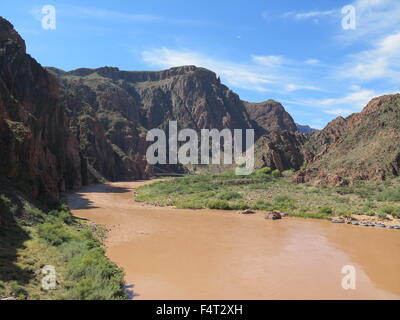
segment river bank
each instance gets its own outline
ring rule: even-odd
[[[200,210],[177,209],[168,207],[156,207],[134,200],[133,189],[153,181],[137,181],[90,186],[68,196],[70,206],[74,215],[105,225],[110,231],[105,243],[107,256],[125,271],[125,281],[130,288],[134,299],[400,299],[399,257],[400,239],[398,231],[379,228],[366,228],[343,224],[335,224],[322,220],[287,218],[275,221],[265,220],[263,214],[239,215],[232,211],[204,209]],[[346,265],[353,265],[357,272],[357,290],[344,290],[341,285],[343,275],[340,270]]]

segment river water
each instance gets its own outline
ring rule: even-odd
[[[400,299],[400,231],[374,227],[365,227],[332,223],[325,221],[295,218],[286,218],[274,221],[264,219],[262,213],[251,215],[240,215],[233,211],[207,210],[188,210],[165,207],[155,207],[134,201],[132,189],[148,182],[134,181],[85,187],[80,192],[68,195],[70,206],[74,215],[105,225],[111,229],[106,240],[106,252],[108,257],[125,271],[125,279],[134,294],[133,299]],[[347,265],[354,266],[356,289],[342,289],[342,279],[347,275],[341,273],[342,267]]]

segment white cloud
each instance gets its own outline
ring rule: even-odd
[[[299,20],[311,18],[313,18],[327,16],[331,15],[335,13],[335,10],[329,10],[325,11],[315,11],[299,13],[294,14],[295,18]]]
[[[325,99],[316,102],[323,107],[334,106],[334,108],[325,108],[324,111],[325,113],[334,115],[339,116],[346,116],[352,113],[361,111],[367,104],[370,100],[380,94],[372,90],[360,89],[360,90],[352,92],[342,97]]]
[[[142,51],[142,60],[150,65],[157,67],[166,68],[187,65],[194,65],[212,70],[221,77],[224,82],[233,87],[262,92],[287,93],[299,90],[312,90],[323,91],[318,87],[304,83],[304,79],[299,79],[299,71],[286,68],[285,64],[295,65],[297,62],[291,61],[282,56],[264,55],[266,56],[250,55],[251,60],[246,63],[237,63],[229,61],[216,59],[200,53],[184,49],[179,50],[164,47],[151,50]],[[296,83],[302,83],[301,85]]]
[[[333,98],[311,99],[305,99],[283,100],[285,103],[299,106],[310,107],[320,109],[324,113],[333,115],[338,116],[346,116],[352,113],[361,111],[367,104],[371,99],[378,96],[383,95],[383,93],[372,90],[364,89],[360,88],[359,90],[355,91],[356,87],[353,87],[353,91],[343,96]]]
[[[289,92],[299,90],[305,90],[320,91],[324,91],[321,88],[314,86],[301,85],[293,84],[288,84],[287,87],[287,89]]]
[[[347,30],[342,30],[336,38],[340,41],[352,42],[356,40],[371,42],[375,41],[378,38],[391,33],[400,27],[400,1],[396,0],[357,0],[352,3],[356,10],[356,29],[351,31]]]
[[[360,107],[365,106],[367,102],[377,95],[377,93],[373,90],[361,89],[361,90],[347,94],[346,96],[338,98],[334,98],[324,99],[319,101],[319,104],[323,106],[329,106],[334,105],[349,104],[354,105]]]
[[[257,56],[253,55],[252,57],[253,61],[254,61],[260,64],[271,67],[275,67],[281,65],[285,63],[285,59],[281,56],[272,56],[274,55],[266,56]]]
[[[320,60],[316,59],[307,59],[309,60],[305,60],[304,63],[311,65],[319,64],[320,62]]]
[[[353,78],[366,81],[380,78],[391,79],[397,82],[400,76],[400,32],[398,33],[392,34],[385,37],[376,44],[372,49],[363,51],[359,53],[350,56],[351,62],[345,65],[340,69],[339,74],[342,78]]]
[[[325,112],[325,113],[337,116],[347,116],[352,113],[352,111],[348,109],[343,109],[339,108],[337,109],[331,109],[323,111]]]
[[[257,91],[268,91],[267,84],[273,84],[274,76],[272,75],[268,75],[265,71],[254,68],[254,66],[213,59],[196,52],[187,50],[176,50],[163,47],[157,49],[145,51],[142,52],[142,60],[154,66],[167,68],[185,65],[195,65],[200,67],[204,67],[213,71],[222,76],[229,84],[240,88],[251,89]]]
[[[286,18],[292,18],[296,20],[303,20],[312,19],[315,23],[319,23],[319,19],[317,18],[321,18],[336,15],[338,14],[338,10],[334,9],[331,10],[319,11],[318,10],[306,12],[292,12],[294,11],[284,13],[281,17]]]

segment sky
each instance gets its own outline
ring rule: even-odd
[[[279,101],[298,123],[306,124],[319,129],[338,116],[347,116],[352,113],[361,111],[371,98],[385,94],[400,93],[400,0],[213,0],[192,1],[174,0],[116,0],[112,1],[66,0],[20,0],[0,2],[0,15],[9,20],[26,41],[28,53],[43,65],[68,70],[84,67],[92,68],[112,66],[125,70],[159,70],[182,65],[194,65],[210,69],[221,77],[221,81],[247,101],[259,102],[271,99]],[[55,7],[55,29],[44,29],[41,23],[47,12],[41,12],[46,4]],[[349,10],[341,11],[346,5],[354,8],[355,20],[348,16]]]

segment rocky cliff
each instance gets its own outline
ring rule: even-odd
[[[77,139],[68,132],[68,121],[58,101],[59,90],[56,78],[51,75],[26,53],[25,43],[9,22],[0,17],[0,177],[8,183],[15,185],[33,198],[40,198],[46,201],[57,201],[59,191],[78,188],[82,185],[81,162]]]
[[[353,114],[346,118],[339,117],[330,122],[324,129],[310,134],[302,134],[285,131],[278,131],[265,135],[258,140],[256,146],[256,167],[268,166],[282,170],[293,168],[298,170],[304,162],[307,167],[300,170],[294,175],[294,180],[298,182],[312,182],[316,184],[328,184],[337,186],[352,184],[360,180],[379,180],[399,176],[400,172],[400,94],[377,97],[371,100],[362,112]]]
[[[264,102],[258,103],[243,102],[258,136],[261,136],[270,132],[281,130],[286,130],[294,132],[298,131],[297,127],[293,119],[280,103],[273,100],[268,100]]]
[[[306,170],[299,172],[296,178],[300,181],[313,181],[317,183],[327,183],[335,185],[346,185],[358,180],[365,180],[369,179],[382,180],[399,175],[400,171],[400,94],[396,94],[378,97],[371,100],[362,112],[353,114],[346,118],[337,118],[328,124],[323,130],[313,133],[304,145],[302,151],[309,164]]]
[[[296,123],[297,128],[298,132],[306,134],[310,134],[316,131],[318,130],[311,127],[308,125],[303,125]]]

